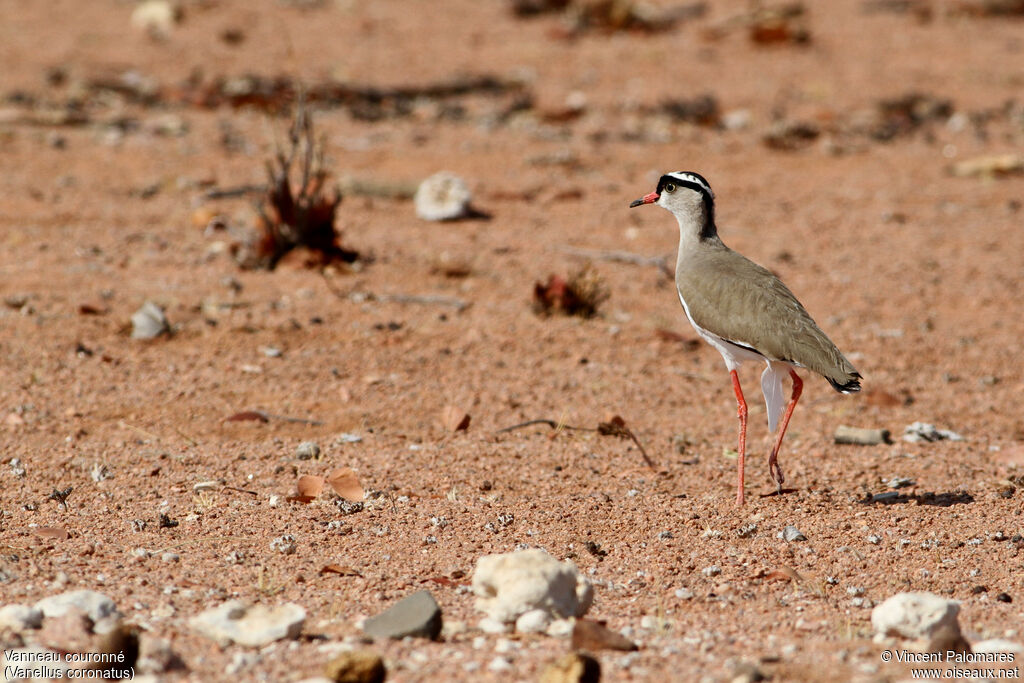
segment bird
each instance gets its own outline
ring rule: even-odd
[[[780,494],[785,478],[778,461],[782,441],[804,384],[796,369],[808,369],[824,377],[836,391],[846,394],[860,391],[862,376],[810,316],[804,307],[776,275],[726,246],[719,236],[715,218],[715,196],[707,180],[697,172],[672,172],[661,175],[656,190],[630,203],[630,209],[653,203],[671,212],[678,222],[680,237],[675,274],[677,293],[686,316],[697,333],[721,354],[730,375],[738,406],[737,415],[739,421],[737,505],[744,505],[744,474],[748,409],[736,370],[746,361],[759,361],[767,364],[761,376],[761,387],[766,406],[769,431],[777,431],[768,460],[769,472]],[[789,402],[785,403],[782,383],[787,373],[793,383]]]

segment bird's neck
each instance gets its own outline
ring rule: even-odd
[[[698,250],[724,246],[718,236],[713,216],[708,214],[703,206],[697,206],[680,211],[674,214],[679,226],[680,237],[677,263],[681,263]]]

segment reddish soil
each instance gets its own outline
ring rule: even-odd
[[[353,0],[317,4],[194,0],[167,41],[131,29],[129,2],[1,2],[0,7],[0,288],[0,520],[2,603],[27,603],[74,587],[101,590],[145,631],[170,640],[189,668],[162,680],[297,679],[320,674],[332,643],[358,634],[357,622],[417,588],[431,588],[449,620],[470,626],[440,642],[376,642],[395,680],[531,680],[569,645],[550,636],[521,636],[508,673],[490,673],[495,636],[477,650],[473,597],[459,588],[481,555],[535,545],[575,562],[597,585],[592,617],[632,631],[639,653],[599,653],[606,680],[730,680],[740,659],[781,681],[896,680],[907,670],[880,662],[867,606],[903,590],[930,590],[962,601],[961,622],[967,639],[1022,636],[1023,559],[1024,373],[1020,359],[1024,176],[958,178],[949,167],[967,158],[1020,151],[1024,136],[1020,103],[1022,20],[951,14],[962,3],[936,1],[930,22],[905,13],[869,12],[860,0],[814,5],[806,18],[810,44],[755,45],[741,28],[710,36],[749,3],[725,1],[663,33],[594,31],[566,40],[560,15],[515,19],[504,2],[419,3]],[[727,244],[778,273],[864,375],[864,393],[845,397],[810,375],[780,458],[791,490],[776,496],[764,461],[769,441],[754,367],[741,374],[752,407],[747,506],[735,507],[735,404],[725,367],[714,349],[656,334],[664,328],[694,340],[670,282],[657,267],[596,259],[594,266],[612,293],[595,319],[537,315],[532,308],[533,284],[584,264],[572,248],[674,256],[677,227],[660,208],[626,209],[668,170],[699,170],[716,188],[720,233]],[[255,214],[248,199],[203,200],[206,190],[265,182],[264,163],[288,122],[252,107],[198,107],[159,97],[148,103],[81,85],[131,70],[169,90],[201,71],[205,80],[249,74],[382,86],[415,86],[469,74],[524,79],[534,105],[501,118],[510,98],[485,94],[413,103],[410,115],[365,121],[343,107],[311,106],[335,176],[412,184],[441,169],[466,177],[488,219],[435,224],[417,219],[410,201],[349,194],[338,209],[344,244],[373,259],[318,270],[296,253],[273,271],[241,271],[225,248],[231,235],[204,232],[205,215],[221,212],[237,231],[251,229]],[[310,612],[302,639],[273,646],[238,673],[225,673],[240,647],[220,648],[190,631],[187,618],[232,596],[263,602],[296,601]],[[338,467],[354,467],[364,487],[381,493],[361,512],[344,516],[325,495],[310,505],[286,502],[301,474],[324,475]],[[882,141],[863,129],[879,102],[912,92],[950,100],[952,110]],[[725,113],[748,112],[746,128],[680,122],[657,110],[662,100],[710,93]],[[504,427],[543,417],[586,428],[620,414],[659,467],[652,472],[630,440],[538,426],[497,434]],[[130,339],[130,316],[147,299],[164,306],[174,335],[148,342]],[[777,118],[814,124],[821,135],[794,150],[771,149],[762,139]],[[832,443],[838,425],[889,428],[895,444],[857,447]],[[903,443],[902,428],[918,419],[964,435],[962,442]],[[79,123],[63,125],[39,114],[83,97]],[[448,432],[440,419],[449,404],[472,415],[468,431]],[[398,294],[462,298],[468,308],[387,300]],[[913,480],[891,504],[869,502],[895,476]],[[225,420],[252,410],[315,422]],[[294,555],[270,550],[270,541],[286,533],[297,539]],[[302,441],[319,442],[321,460],[296,459]],[[587,100],[579,117],[566,110],[565,99],[578,90]],[[775,536],[791,524],[809,540],[790,544]],[[70,539],[39,538],[37,527],[62,527]],[[328,563],[355,569],[358,575],[321,574]],[[65,511],[47,496],[71,486]],[[469,270],[463,278],[444,275],[446,262]],[[240,44],[221,39],[226,28],[241,31]],[[806,580],[779,578],[788,566]],[[653,616],[662,631],[641,628]]]

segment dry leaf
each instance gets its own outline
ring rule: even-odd
[[[438,576],[420,580],[420,583],[433,582],[443,586],[455,588],[462,586],[470,586],[472,582],[464,581],[457,581],[444,576]]]
[[[574,650],[583,650],[594,651],[605,649],[624,651],[634,651],[639,648],[635,643],[616,632],[609,629],[600,623],[584,619],[580,619],[575,622],[572,634],[571,645]]]
[[[794,569],[785,565],[783,565],[769,573],[764,577],[769,580],[789,580],[800,583],[804,581],[803,577]]]
[[[904,404],[905,402],[895,395],[884,390],[876,389],[865,392],[865,401],[867,405],[881,407],[896,407]]]
[[[292,495],[294,496],[289,496],[284,499],[288,502],[295,502],[304,504],[308,504],[312,502],[315,498],[310,496],[298,495]]]
[[[325,481],[323,477],[311,475],[301,475],[297,483],[297,488],[299,496],[304,497],[315,498],[319,496],[323,490]]]
[[[353,502],[363,501],[365,497],[365,492],[360,484],[356,472],[350,468],[339,468],[331,472],[327,478],[327,482],[339,496]]]
[[[352,567],[335,564],[329,564],[320,569],[320,574],[337,574],[341,576],[354,576],[361,577],[362,575],[359,571]]]
[[[463,431],[468,430],[471,418],[470,415],[454,405],[448,405],[442,411],[441,421],[444,427],[450,431]]]
[[[70,535],[67,529],[60,527],[39,527],[34,530],[35,535],[43,539],[60,540],[64,540],[68,539]]]

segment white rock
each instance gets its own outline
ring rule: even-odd
[[[904,431],[903,440],[907,442],[933,442],[942,440],[963,441],[964,437],[957,433],[950,430],[938,429],[932,424],[921,422],[915,422],[905,427]]]
[[[548,636],[561,638],[568,638],[573,632],[575,625],[575,618],[570,618],[568,619],[557,619],[552,622],[546,631]]]
[[[516,631],[524,633],[538,633],[546,631],[551,622],[551,616],[546,610],[540,609],[536,609],[523,613],[515,622]]]
[[[121,616],[115,604],[110,598],[100,593],[89,590],[78,590],[64,593],[39,600],[34,607],[47,618],[64,616],[73,607],[85,612],[95,623],[108,616]]]
[[[512,629],[512,625],[486,616],[485,618],[481,619],[478,625],[478,628],[485,633],[492,634],[503,634],[511,632]]]
[[[241,600],[231,600],[217,607],[205,611],[190,620],[190,626],[199,633],[225,646],[232,642],[251,647],[260,647],[284,638],[294,639],[301,633],[306,615],[305,609],[296,604],[292,603],[271,607],[260,605],[250,606]]]
[[[472,581],[473,592],[478,596],[476,608],[499,622],[509,622],[532,610],[543,610],[558,618],[581,617],[588,611],[593,599],[593,587],[571,562],[560,562],[541,549],[531,549],[522,551],[479,557]]]
[[[891,597],[873,609],[871,620],[876,634],[883,636],[897,636],[913,640],[927,640],[941,628],[950,627],[959,633],[958,615],[959,603],[928,592],[904,592]]]
[[[1024,653],[1024,645],[1012,641],[1001,639],[990,639],[973,644],[971,650],[976,653],[1012,653],[1019,654]]]
[[[160,673],[184,667],[182,660],[173,650],[168,641],[144,633],[139,636],[139,651],[136,666],[138,671],[145,673]]]
[[[180,8],[167,0],[146,0],[137,5],[131,14],[131,25],[137,30],[144,31],[156,38],[167,38],[171,33],[175,25],[181,18]]]
[[[28,629],[36,629],[40,628],[43,617],[42,611],[36,608],[18,604],[11,604],[0,608],[0,629],[8,628],[14,631],[18,632]]]
[[[489,671],[498,673],[510,671],[512,669],[512,665],[510,661],[503,657],[496,657],[488,664],[487,668]]]
[[[414,203],[417,215],[423,219],[433,221],[451,220],[464,216],[468,213],[471,194],[465,182],[459,177],[447,172],[442,172],[432,175],[420,183],[414,198]]]
[[[154,303],[147,301],[130,317],[133,327],[131,338],[136,339],[152,339],[167,333],[171,330],[168,321],[162,309]]]

